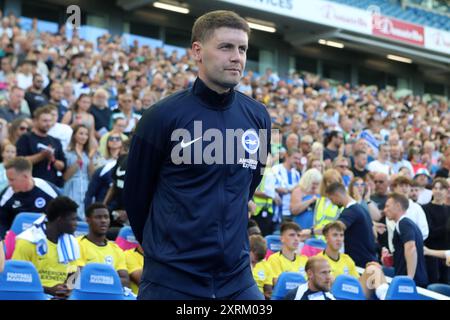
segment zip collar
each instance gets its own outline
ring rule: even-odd
[[[198,77],[194,83],[192,90],[193,94],[201,100],[207,107],[218,110],[223,110],[229,108],[234,99],[235,93],[234,88],[231,88],[230,91],[222,94],[220,94],[207,87],[205,83]]]

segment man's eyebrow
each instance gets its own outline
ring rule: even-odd
[[[237,44],[230,42],[225,41],[218,43],[218,46],[234,46],[243,47],[247,48],[249,46],[246,44],[241,44],[235,45]]]

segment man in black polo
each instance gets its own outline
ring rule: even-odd
[[[395,275],[406,275],[415,281],[418,286],[426,287],[428,283],[428,278],[425,263],[423,241],[422,233],[415,223],[405,215],[409,205],[408,199],[404,196],[397,193],[393,193],[388,196],[384,210],[385,215],[390,219],[395,221],[396,225],[393,240],[393,244],[395,249],[394,254],[394,259]]]
[[[370,218],[370,214],[364,208],[348,195],[344,185],[340,183],[334,183],[326,188],[326,193],[330,200],[336,205],[344,208],[338,219],[345,224],[346,228],[344,245],[346,253],[354,260],[356,265],[360,267],[365,267],[368,262],[377,261],[376,252],[376,245],[372,222]]]
[[[30,111],[31,114],[33,114],[35,110],[39,107],[44,105],[48,103],[48,99],[47,98],[43,92],[43,85],[44,81],[42,76],[37,73],[33,75],[32,87],[31,85],[27,90],[25,94],[25,100],[27,101]]]
[[[52,125],[52,112],[53,108],[50,106],[45,106],[37,109],[34,113],[34,126],[32,132],[22,135],[16,143],[17,151],[17,155],[25,157],[33,163],[33,176],[43,179],[56,185],[61,188],[63,184],[62,176],[61,172],[65,169],[65,157],[62,148],[61,142],[57,139],[48,135],[48,132]]]

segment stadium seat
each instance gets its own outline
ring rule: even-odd
[[[38,213],[22,212],[17,215],[14,219],[10,229],[6,234],[4,239],[5,243],[6,250],[5,255],[6,259],[11,259],[15,248],[15,240],[17,235],[18,235],[27,229],[32,226],[33,222],[39,218],[44,214]]]
[[[80,277],[77,281],[69,300],[123,300],[125,299],[121,282],[117,272],[110,266],[106,264],[92,263],[85,266],[81,271]]]
[[[280,275],[274,288],[272,294],[271,300],[282,300],[290,290],[291,290],[306,282],[305,278],[299,273],[295,272],[285,272]]]
[[[48,300],[41,284],[39,276],[35,268],[31,262],[14,260],[6,260],[4,271],[0,275],[0,300]]]
[[[269,235],[265,237],[265,238],[267,245],[267,250],[266,254],[265,259],[269,259],[267,258],[274,253],[280,251],[282,246],[280,238],[280,235]]]
[[[386,295],[386,300],[420,300],[414,280],[413,280],[406,276],[397,276],[393,278]]]
[[[331,288],[331,292],[337,300],[366,300],[363,290],[359,282],[355,277],[347,275],[339,275],[335,280]]]
[[[87,223],[86,222],[78,221],[76,230],[74,234],[75,237],[84,236],[82,235],[87,235],[89,232],[89,227]]]
[[[391,277],[391,278],[395,277],[395,271],[394,267],[390,267],[384,266],[382,268],[383,272],[385,275],[386,276]]]
[[[449,297],[450,297],[450,285],[447,284],[435,283],[436,284],[432,284],[428,285],[427,289],[431,291],[433,291]]]
[[[301,254],[306,256],[309,257],[317,255],[321,251],[325,250],[326,246],[326,244],[323,240],[315,238],[311,238],[306,240],[304,245],[301,251]]]
[[[118,246],[123,250],[128,250],[133,249],[139,246],[139,243],[138,243],[130,226],[125,226],[121,228],[115,241]]]

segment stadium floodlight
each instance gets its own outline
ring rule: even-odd
[[[188,8],[170,4],[156,1],[158,2],[153,2],[153,6],[160,9],[176,12],[184,14],[188,14],[190,11]]]
[[[320,39],[318,41],[319,44],[333,47],[341,49],[344,48],[344,44],[339,42],[332,41],[328,40]]]
[[[276,31],[275,24],[269,21],[267,21],[246,17],[247,22],[250,28],[253,29],[257,30],[271,33],[275,33]]]
[[[412,63],[412,59],[407,58],[395,55],[389,54],[387,56],[388,59],[401,62],[406,63],[412,64],[410,63]]]
[[[263,31],[271,33],[275,33],[276,32],[276,28],[259,24],[254,23],[250,22],[248,22],[249,27],[256,30]]]

